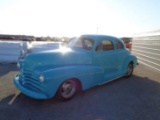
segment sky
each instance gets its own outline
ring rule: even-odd
[[[56,37],[65,36],[70,37],[77,36],[83,34],[102,34],[115,36],[120,37],[132,37],[136,33],[155,30],[160,29],[160,0],[0,0],[0,34],[15,34],[22,35],[45,36],[58,36]]]

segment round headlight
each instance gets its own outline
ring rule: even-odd
[[[41,74],[39,77],[40,82],[44,82],[44,76]]]

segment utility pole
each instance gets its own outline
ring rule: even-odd
[[[96,31],[97,34],[99,29],[99,28],[97,26]]]

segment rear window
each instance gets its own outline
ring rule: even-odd
[[[109,40],[104,40],[100,42],[96,48],[96,51],[107,51],[115,49],[114,48],[112,42]]]

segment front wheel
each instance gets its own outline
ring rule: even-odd
[[[127,68],[126,74],[125,77],[127,77],[127,78],[132,76],[133,70],[133,65],[134,64],[130,63]]]
[[[64,101],[67,100],[71,99],[76,93],[77,91],[77,85],[76,81],[71,79],[72,80],[67,80],[62,83],[58,90],[57,94],[59,99]]]

